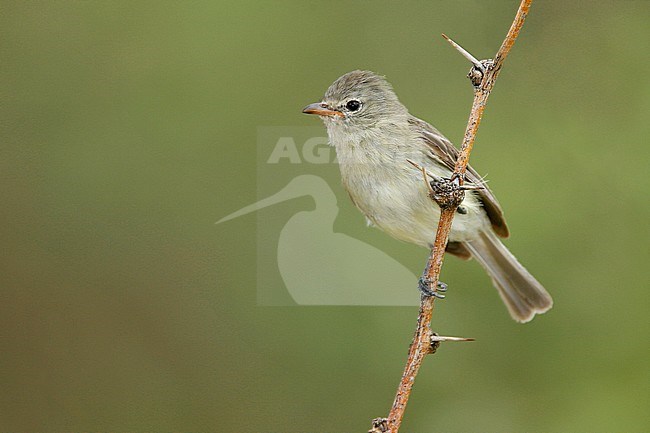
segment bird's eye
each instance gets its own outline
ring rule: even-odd
[[[352,112],[357,111],[361,108],[361,102],[357,100],[351,100],[346,103],[346,108],[350,111]]]

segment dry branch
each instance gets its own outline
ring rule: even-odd
[[[474,85],[474,99],[460,151],[453,174],[445,193],[435,198],[441,208],[441,214],[433,247],[424,272],[423,281],[427,284],[430,294],[436,291],[446,246],[454,215],[464,196],[463,186],[466,169],[479,125],[490,93],[502,66],[516,39],[528,13],[532,0],[522,0],[512,24],[501,46],[493,60],[478,61],[460,46],[443,35],[455,47],[475,65],[469,75]],[[398,432],[415,379],[425,356],[434,352],[440,342],[453,340],[448,337],[438,337],[429,329],[434,307],[434,297],[422,295],[415,334],[409,350],[407,363],[400,382],[394,402],[388,418],[374,419],[370,433],[387,432],[394,433]]]

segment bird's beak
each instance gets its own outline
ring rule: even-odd
[[[325,103],[319,102],[318,103],[314,103],[307,106],[302,110],[303,113],[329,117],[344,117],[343,113],[339,111],[329,109]]]

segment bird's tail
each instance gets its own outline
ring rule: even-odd
[[[482,232],[479,238],[465,244],[472,254],[487,272],[498,290],[500,296],[507,307],[513,319],[521,323],[527,322],[533,319],[534,315],[544,313],[552,307],[553,301],[550,295],[538,281],[525,269],[501,242],[493,232]]]

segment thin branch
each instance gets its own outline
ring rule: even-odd
[[[457,189],[450,192],[446,200],[440,201],[436,198],[441,208],[441,214],[433,247],[424,272],[423,281],[428,284],[429,292],[433,292],[438,283],[444,255],[454,215],[458,206],[462,202],[463,194],[462,188],[470,155],[487,100],[502,66],[516,39],[528,13],[532,0],[522,0],[514,20],[499,50],[493,60],[482,61],[477,64],[476,59],[455,43],[445,36],[457,49],[468,54],[470,60],[482,75],[480,82],[476,81],[473,103],[460,151],[450,183],[456,185]],[[399,385],[395,399],[388,418],[374,420],[372,432],[384,432],[397,433],[399,429],[414,382],[424,357],[434,351],[436,346],[435,336],[430,327],[430,323],[434,308],[434,297],[422,295],[415,334],[409,350],[407,363]]]

